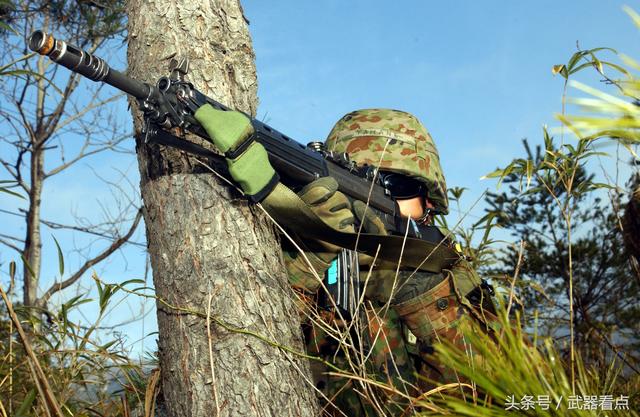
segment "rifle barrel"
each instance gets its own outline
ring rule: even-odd
[[[122,91],[139,99],[144,99],[148,98],[152,90],[148,84],[135,80],[118,71],[111,68],[104,60],[62,40],[57,39],[41,30],[36,30],[30,35],[28,44],[30,49],[38,54],[47,56],[57,63],[96,82],[104,82]]]

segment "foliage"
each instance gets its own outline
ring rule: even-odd
[[[478,269],[482,269],[495,263],[495,247],[498,242],[493,237],[492,231],[498,224],[498,219],[495,213],[489,212],[473,224],[468,228],[464,228],[460,224],[450,225],[444,216],[439,216],[435,219],[438,226],[455,233],[456,240],[462,253],[469,261],[474,268]],[[460,206],[460,202],[466,189],[461,187],[451,187],[448,189],[449,201],[456,204],[458,213],[462,213]],[[478,234],[481,234],[478,240]]]
[[[608,84],[614,85],[617,94],[612,94],[586,85],[573,80],[570,85],[587,94],[587,97],[574,98],[569,101],[579,106],[582,111],[582,114],[566,116],[562,114],[557,117],[580,138],[611,138],[625,145],[632,154],[637,157],[632,145],[640,143],[640,79],[635,72],[640,71],[640,63],[630,57],[622,55],[621,59],[629,69],[621,66],[613,67],[615,76],[606,75],[601,67],[598,70]],[[635,25],[640,29],[640,16],[630,8],[625,8],[626,12],[630,15]]]
[[[493,335],[486,334],[477,322],[468,322],[463,326],[465,338],[476,355],[474,361],[469,361],[467,354],[449,345],[436,345],[441,361],[457,370],[462,378],[474,382],[474,390],[465,390],[464,396],[457,390],[433,393],[418,403],[429,410],[422,415],[447,415],[481,417],[486,416],[512,416],[516,415],[537,416],[638,416],[636,411],[640,403],[640,375],[626,380],[620,375],[620,363],[615,361],[604,367],[587,366],[578,358],[575,385],[563,364],[561,358],[550,339],[538,340],[536,335],[525,336],[518,320],[509,320],[507,310],[503,305],[498,314],[502,330]],[[603,411],[602,406],[610,401],[612,411]],[[620,395],[628,397],[628,409],[623,409],[625,398]],[[528,398],[535,407],[524,405]],[[540,400],[549,405],[546,410],[540,404]],[[593,409],[586,408],[584,404],[595,404]],[[580,405],[581,409],[573,408]]]
[[[559,149],[545,131],[545,145],[532,150],[525,140],[526,158],[518,160],[505,169],[502,181],[509,188],[499,193],[489,193],[487,199],[491,212],[499,219],[497,223],[522,242],[522,248],[510,246],[501,251],[500,263],[490,269],[494,276],[509,281],[513,271],[519,270],[517,286],[522,289],[522,300],[530,317],[535,314],[540,321],[545,334],[559,336],[565,334],[571,309],[569,302],[573,299],[573,326],[577,343],[587,361],[604,361],[607,344],[612,338],[625,340],[629,352],[636,352],[638,345],[640,292],[639,281],[626,253],[619,227],[620,196],[613,201],[604,201],[594,190],[609,187],[596,183],[594,175],[588,173],[583,161],[595,154],[584,141],[577,148],[566,144]],[[521,181],[526,174],[529,189],[521,189]],[[570,187],[567,179],[570,171],[572,178]]]
[[[577,141],[555,143],[545,128],[543,135],[544,143],[533,150],[525,140],[526,157],[515,159],[505,167],[498,169],[487,176],[507,185],[508,189],[499,193],[490,193],[487,198],[491,213],[499,220],[498,224],[508,230],[522,242],[520,248],[509,247],[501,251],[500,263],[491,269],[498,275],[519,283],[527,312],[541,320],[544,334],[561,337],[568,333],[572,375],[575,367],[575,348],[579,349],[584,361],[603,364],[608,363],[610,351],[624,358],[626,365],[635,369],[639,358],[633,356],[640,345],[638,338],[640,307],[640,276],[637,266],[630,257],[623,243],[622,211],[623,197],[620,189],[607,178],[607,183],[600,182],[588,171],[589,163],[606,155],[601,150],[600,141],[611,139],[625,146],[635,156],[632,144],[637,144],[637,79],[623,66],[599,58],[599,53],[616,52],[608,47],[577,51],[566,64],[553,66],[553,72],[562,76],[566,84],[577,86],[600,99],[583,98],[570,100],[588,111],[600,110],[600,116],[565,116],[563,95],[563,113],[557,117],[577,135]],[[591,67],[625,97],[626,101],[577,83],[569,78]],[[625,76],[625,80],[616,80],[604,75],[606,70]],[[625,63],[638,68],[632,60],[625,58]],[[618,351],[623,345],[628,355]]]
[[[48,16],[50,22],[57,22],[58,31],[63,29],[65,35],[74,37],[74,41],[80,41],[84,43],[123,34],[125,17],[125,2],[121,0],[103,0],[99,2],[89,1],[59,0],[30,0],[26,1],[14,0],[0,0],[0,33],[7,35],[16,31],[10,28],[17,22],[23,22],[31,19],[35,16]]]
[[[501,310],[502,331],[492,337],[485,334],[476,322],[464,325],[466,339],[477,354],[474,362],[466,354],[446,344],[437,347],[441,359],[473,384],[474,388],[462,397],[458,391],[429,394],[419,403],[429,410],[426,415],[504,416],[515,414],[537,416],[637,415],[636,411],[622,410],[602,411],[602,403],[592,409],[568,409],[569,399],[629,395],[629,409],[637,410],[640,404],[640,374],[638,367],[640,302],[640,275],[623,242],[627,222],[623,221],[624,190],[609,181],[602,183],[589,170],[593,160],[602,161],[601,141],[612,140],[624,147],[637,159],[640,80],[625,67],[599,58],[601,53],[616,52],[608,47],[577,51],[566,64],[553,66],[553,72],[564,78],[565,86],[573,86],[592,97],[567,100],[580,106],[584,114],[565,116],[565,98],[563,94],[563,111],[558,117],[577,137],[576,141],[555,141],[545,128],[542,145],[532,147],[524,140],[525,156],[487,175],[508,189],[488,194],[486,199],[490,207],[486,216],[465,235],[472,235],[482,223],[490,229],[494,226],[504,228],[520,241],[519,245],[509,246],[498,251],[497,263],[492,265],[486,251],[466,250],[471,254],[479,254],[485,269],[495,273],[494,283],[502,283],[510,299],[523,304],[528,329],[535,332],[531,340],[523,339],[519,314],[509,322],[506,308]],[[586,86],[569,78],[590,67],[617,91],[618,96]],[[508,400],[519,402],[524,398],[535,399],[549,397],[552,408],[509,409]],[[623,62],[634,71],[640,68],[636,61],[623,56]],[[627,9],[639,28],[640,16]],[[477,248],[483,248],[488,239],[485,234]],[[605,75],[605,71],[621,75],[620,79]],[[547,337],[538,340],[539,331]]]
[[[14,306],[11,300],[16,281],[16,262],[9,262],[9,298],[0,284],[4,304],[0,309],[0,417],[59,416],[130,416],[137,408],[137,415],[153,417],[153,411],[146,404],[153,404],[157,393],[156,385],[159,373],[155,370],[148,376],[143,366],[150,367],[152,362],[145,364],[132,361],[124,348],[124,342],[114,330],[106,343],[104,338],[109,332],[101,328],[101,322],[118,303],[115,296],[123,291],[130,293],[127,287],[145,282],[141,280],[131,280],[116,284],[105,284],[97,276],[93,275],[98,296],[96,316],[92,322],[87,319],[88,311],[85,307],[95,302],[86,294],[80,294],[62,303],[53,311],[21,305]],[[17,186],[16,181],[0,181],[0,191],[15,197],[24,198],[21,194],[11,190]],[[53,236],[58,256],[58,271],[61,277],[65,272],[65,262],[62,248]],[[23,256],[24,265],[33,273]],[[44,376],[46,384],[38,376]]]
[[[113,121],[114,114],[108,114],[109,104],[117,99],[118,95],[105,98],[99,85],[78,88],[81,82],[78,76],[31,53],[25,54],[27,39],[33,30],[41,29],[95,52],[111,39],[120,37],[125,29],[124,1],[109,0],[102,2],[19,0],[0,0],[0,15],[3,62],[0,66],[0,83],[5,105],[0,110],[0,115],[5,121],[2,126],[1,137],[2,151],[0,157],[0,193],[23,197],[17,209],[3,208],[2,216],[23,217],[27,227],[21,231],[6,231],[0,238],[0,244],[16,252],[22,261],[22,292],[25,305],[45,308],[51,296],[78,281],[88,269],[83,267],[64,276],[62,271],[56,284],[39,293],[42,259],[48,252],[48,247],[42,243],[42,225],[51,229],[63,229],[74,237],[84,232],[83,238],[96,235],[108,241],[110,245],[96,256],[95,250],[85,250],[85,265],[92,265],[104,259],[128,241],[130,234],[123,240],[119,229],[124,220],[131,219],[131,211],[137,209],[134,199],[118,214],[105,213],[106,221],[98,224],[79,219],[72,225],[41,218],[41,214],[49,202],[43,198],[43,191],[50,178],[63,172],[78,162],[103,151],[124,151],[118,146],[131,137],[127,128]],[[134,219],[134,231],[140,217],[139,212]],[[116,195],[125,194],[116,186]]]
[[[128,415],[129,410],[142,406],[147,395],[146,386],[148,376],[140,363],[134,363],[123,349],[123,341],[115,334],[107,341],[97,335],[102,320],[110,307],[117,302],[116,295],[124,289],[139,283],[133,280],[119,284],[104,284],[94,276],[99,298],[94,300],[82,295],[74,297],[61,305],[57,311],[47,313],[42,321],[20,305],[14,307],[22,323],[29,331],[30,348],[34,351],[49,383],[52,393],[65,416],[113,416]],[[15,324],[10,321],[4,307],[0,312],[0,416],[35,416],[48,415],[41,389],[34,380],[25,351],[26,347],[17,334]],[[98,313],[91,324],[73,317],[86,317],[86,311],[81,315],[77,314],[81,307],[98,302]]]

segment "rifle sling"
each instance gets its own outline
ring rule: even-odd
[[[393,235],[381,235],[362,233],[347,233],[336,230],[329,226],[320,219],[298,195],[284,185],[279,183],[271,193],[262,201],[262,205],[279,224],[305,238],[316,239],[372,256],[377,255],[378,259],[400,264],[400,268],[414,268],[418,270],[439,273],[444,269],[450,269],[460,258],[457,252],[443,242],[432,242],[419,239]]]
[[[325,241],[344,248],[357,251],[382,260],[399,263],[401,268],[413,268],[424,271],[439,273],[444,269],[449,269],[461,258],[456,251],[443,242],[429,241],[408,237],[392,235],[379,235],[363,233],[347,233],[336,230],[324,223],[306,204],[300,197],[282,183],[278,183],[270,194],[262,201],[262,205],[281,226],[294,232],[299,236]],[[154,142],[183,150],[187,152],[217,160],[221,160],[225,158],[210,150],[194,143],[181,139],[161,129],[151,132],[150,139]]]

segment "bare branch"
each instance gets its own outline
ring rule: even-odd
[[[24,240],[21,239],[10,235],[0,233],[0,237],[3,237],[20,243],[24,243]]]
[[[29,193],[30,187],[23,181],[19,172],[14,171],[8,162],[7,162],[0,158],[0,162],[7,171],[17,182],[26,193]]]
[[[64,109],[77,84],[77,73],[72,73],[68,80],[63,92],[62,97],[58,104],[50,115],[48,115],[46,121],[44,119],[44,111],[42,111],[42,126],[38,126],[38,130],[40,133],[39,137],[35,139],[40,142],[35,145],[43,145],[52,136],[61,117],[64,112]],[[44,110],[44,105],[41,109]]]
[[[42,140],[43,143],[49,139],[58,128],[61,118],[64,113],[64,109],[71,95],[79,84],[78,79],[78,73],[72,73],[69,78],[63,92],[62,97],[52,114],[48,117]],[[93,53],[104,41],[104,39],[98,39],[89,50],[88,53]]]
[[[0,164],[4,165],[3,166],[12,177],[17,180],[18,178],[17,174],[13,169],[10,164],[3,159],[0,159]]]
[[[82,275],[90,268],[94,265],[100,262],[117,250],[131,238],[142,218],[142,209],[139,210],[128,232],[123,236],[114,241],[112,244],[101,253],[95,257],[85,262],[82,267],[67,279],[61,282],[53,284],[35,304],[42,305],[46,304],[53,294],[72,285],[81,278]]]
[[[47,178],[57,174],[82,159],[89,156],[111,149],[127,138],[131,137],[131,135],[126,135],[99,148],[94,149],[90,151],[86,152],[85,151],[87,144],[85,144],[77,156],[71,160],[58,166],[47,173],[44,174],[44,177]]]
[[[22,249],[9,242],[8,240],[1,238],[0,239],[0,244],[2,244],[12,249],[21,254],[23,251]]]
[[[24,129],[27,129],[23,125],[23,129],[18,128],[16,122],[22,124],[22,121],[18,117],[7,110],[4,110],[0,113],[7,122],[12,128],[17,138],[22,142],[22,137],[24,133]],[[2,138],[7,142],[10,143],[6,138]]]
[[[36,134],[28,120],[28,119],[23,110],[22,106],[18,104],[17,100],[13,100],[14,104],[20,116],[21,121],[23,125],[27,131],[32,142],[33,142],[37,141]]]
[[[92,99],[92,104],[86,107],[82,110],[69,117],[58,123],[52,133],[62,129],[69,124],[79,119],[87,113],[108,103],[115,101],[120,98],[124,96],[124,93],[120,93],[95,103]]]
[[[81,232],[93,235],[104,238],[114,238],[112,236],[92,230],[87,227],[74,226],[57,223],[45,220],[41,220],[41,223],[45,224],[48,227],[52,229],[61,229],[72,230]],[[131,244],[144,247],[145,245],[141,243],[135,242],[128,242]]]

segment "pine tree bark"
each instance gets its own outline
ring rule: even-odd
[[[141,118],[132,102],[148,243],[156,292],[162,389],[166,406],[171,416],[316,416],[317,406],[306,360],[265,342],[256,335],[303,353],[298,317],[287,281],[276,236],[270,223],[234,191],[225,186],[191,156],[175,150],[144,144]],[[257,84],[253,50],[246,20],[237,0],[128,0],[129,18],[128,75],[149,82],[168,74],[169,59],[178,55],[188,56],[191,62],[189,79],[204,93],[233,108],[255,115],[257,103]],[[192,311],[205,313],[211,295],[211,351],[205,317]]]

